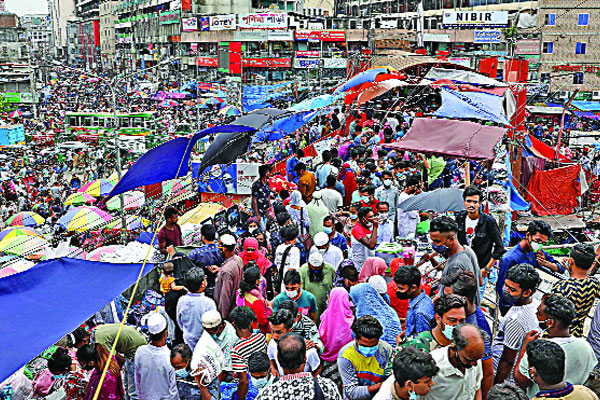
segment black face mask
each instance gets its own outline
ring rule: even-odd
[[[405,292],[397,290],[396,292],[396,296],[398,299],[405,300],[409,299],[409,295],[408,291]]]

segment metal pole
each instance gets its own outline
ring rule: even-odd
[[[119,80],[115,79],[112,85],[109,84],[112,96],[113,118],[114,129],[116,134],[115,138],[115,142],[117,154],[117,175],[119,181],[122,176],[122,165],[120,149],[120,143],[118,125],[117,121],[118,121],[117,113],[115,88],[117,81]],[[126,221],[126,217],[124,213],[124,209],[125,205],[124,200],[124,194],[120,192],[119,197],[121,207],[122,217],[122,239],[124,239],[126,235],[127,230]]]
[[[561,140],[563,132],[565,115],[567,110],[577,95],[580,89],[576,89],[572,96],[570,98],[565,104],[563,108],[562,115],[561,114],[560,128],[558,138],[555,151],[555,160],[559,160],[559,152],[561,144]]]

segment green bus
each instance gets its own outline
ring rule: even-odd
[[[107,112],[66,112],[64,120],[65,129],[65,133],[70,134],[79,134],[83,133],[100,134],[110,131],[114,124],[114,118],[113,113]],[[118,132],[122,135],[139,135],[144,136],[156,134],[156,132],[159,119],[157,111],[147,111],[149,112],[127,113],[117,113],[117,120]]]

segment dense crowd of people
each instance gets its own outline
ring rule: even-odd
[[[102,323],[91,319],[12,377],[2,389],[2,399],[30,398],[88,400],[244,399],[273,400],[315,399],[384,400],[443,400],[598,399],[596,380],[600,346],[600,312],[596,311],[590,327],[585,322],[600,294],[600,281],[594,276],[598,266],[597,252],[591,244],[577,243],[564,258],[556,259],[542,248],[554,237],[550,225],[542,220],[530,222],[526,231],[507,248],[495,217],[486,211],[486,191],[495,180],[489,164],[473,163],[468,171],[454,159],[385,149],[384,145],[404,136],[413,118],[428,110],[350,113],[337,109],[326,118],[316,120],[291,142],[284,177],[297,189],[274,192],[269,182],[274,172],[273,164],[261,164],[241,231],[233,233],[211,223],[200,227],[201,246],[184,255],[178,209],[169,206],[164,212],[165,223],[158,233],[158,249],[166,258],[155,286],[159,305],[129,317],[122,330],[118,320]],[[49,229],[63,212],[65,195],[77,184],[63,178],[79,167],[72,152],[51,162],[24,150],[18,161],[3,170],[22,179],[3,186],[3,219],[18,211],[33,209],[48,219]],[[427,210],[404,210],[402,203],[428,190],[460,186],[465,210],[449,216]],[[305,156],[303,145],[334,134],[341,145],[323,150],[316,159]],[[76,155],[90,161],[85,173],[104,178],[105,155],[101,148],[95,154]],[[60,101],[46,110],[49,117],[79,106],[77,99]],[[540,292],[543,275],[562,276],[541,297]],[[54,93],[67,100],[79,93],[57,89]],[[99,99],[85,106],[95,110],[108,106]],[[578,159],[588,158],[592,165],[598,159],[581,152]],[[393,253],[381,250],[392,243],[398,245]],[[498,298],[497,308],[485,298],[489,295]],[[178,121],[180,110],[168,117]]]

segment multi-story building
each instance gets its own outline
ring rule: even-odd
[[[84,67],[94,69],[100,67],[100,22],[99,18],[100,0],[76,0],[76,11],[78,27],[78,34],[77,38],[80,54],[80,58]]]
[[[541,49],[541,64],[540,75],[542,80],[550,83],[550,90],[561,92],[561,97],[568,98],[571,93],[578,89],[582,92],[581,98],[589,98],[600,99],[600,13],[600,0],[589,0],[578,5],[576,9],[572,9],[573,3],[568,0],[540,0],[540,6],[538,24],[542,34],[539,45]]]
[[[115,44],[115,22],[116,18],[113,9],[121,2],[114,0],[100,0],[100,7],[99,15],[100,25],[100,41],[101,63],[102,69],[107,69],[112,70],[115,65],[115,53],[116,49]]]
[[[67,53],[67,20],[76,16],[75,0],[49,0],[48,5],[51,19],[52,35],[53,43],[52,47],[55,53],[54,55],[58,57],[65,57]]]
[[[45,58],[50,50],[50,39],[52,35],[50,20],[50,16],[47,14],[27,14],[20,17],[21,26],[25,28],[30,46],[30,50],[32,58],[40,60],[45,59]]]

